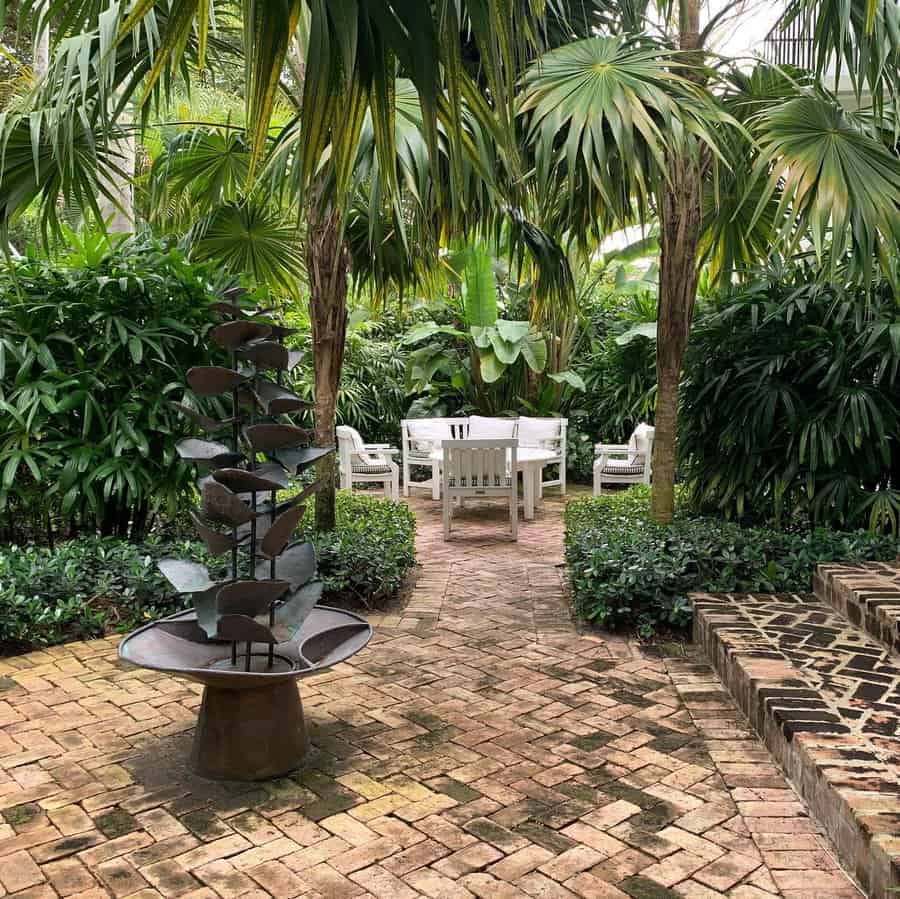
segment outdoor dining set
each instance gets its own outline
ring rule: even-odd
[[[442,501],[444,537],[450,536],[454,506],[462,506],[467,498],[499,497],[509,502],[511,537],[517,538],[521,479],[522,514],[525,520],[533,519],[546,487],[558,487],[564,496],[566,488],[567,419],[551,417],[494,417],[476,416],[408,419],[401,422],[401,449],[389,445],[365,443],[356,429],[341,425],[337,429],[341,489],[351,490],[359,483],[383,483],[385,496],[398,501],[401,487],[406,497],[412,489],[427,489],[435,501]],[[596,444],[593,475],[594,495],[600,495],[603,485],[650,483],[654,428],[642,423],[636,427],[627,444]],[[545,469],[557,468],[556,476],[545,480]],[[413,476],[425,468],[429,476],[418,481]],[[400,465],[394,458],[400,454]]]

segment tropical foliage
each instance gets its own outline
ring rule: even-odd
[[[193,488],[194,470],[178,458],[173,444],[185,432],[183,419],[171,402],[182,397],[187,368],[210,361],[202,338],[213,317],[207,311],[210,273],[165,244],[137,239],[112,247],[103,239],[76,243],[68,260],[52,263],[28,258],[4,270],[0,286],[0,507],[6,511],[7,538],[60,525],[68,532],[97,527],[101,533],[140,539],[155,511],[177,512]]]
[[[774,263],[747,283],[724,291],[700,311],[686,365],[681,443],[684,474],[694,503],[730,516],[786,521],[801,513],[820,524],[897,531],[900,496],[897,487],[900,470],[900,312],[892,285],[882,279],[864,288],[842,280],[821,284],[810,262],[787,265]]]
[[[199,559],[224,577],[223,560],[209,557],[202,544],[156,533],[137,543],[110,537],[83,535],[60,544],[56,548],[12,545],[0,547],[0,655],[56,644],[67,640],[95,638],[109,632],[123,631],[184,608],[184,597],[173,594],[171,586],[159,572],[155,563],[164,556],[188,556]],[[312,514],[308,515],[299,532],[310,535],[317,545],[320,575],[325,583],[324,602],[346,604],[356,608],[381,606],[401,589],[414,562],[414,518],[408,507],[383,500],[342,494],[338,500],[337,528],[332,534],[312,534]]]
[[[566,509],[566,562],[576,607],[581,616],[604,628],[632,630],[647,638],[659,631],[685,630],[691,623],[691,592],[810,592],[815,565],[820,562],[893,561],[898,545],[893,537],[824,529],[774,529],[760,526],[748,527],[714,518],[691,515],[680,507],[672,524],[662,526],[651,519],[649,490],[641,486],[620,493],[570,502]]]

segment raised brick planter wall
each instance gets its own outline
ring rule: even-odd
[[[812,813],[835,844],[841,860],[871,898],[889,899],[900,882],[900,666],[887,649],[812,596],[696,595],[694,636],[726,687],[810,807]]]
[[[814,579],[814,591],[817,596],[838,611],[853,624],[863,629],[896,653],[900,653],[900,567],[881,563],[867,563],[855,566],[831,564],[818,566]]]

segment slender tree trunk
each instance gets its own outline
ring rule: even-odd
[[[348,316],[346,303],[349,269],[349,255],[343,242],[339,212],[329,202],[313,201],[308,211],[306,253],[310,293],[309,310],[313,347],[316,445],[335,446],[336,403],[344,355],[347,320]],[[323,531],[333,530],[335,523],[336,455],[332,454],[319,461],[317,474],[322,486],[316,496],[316,528]]]
[[[98,197],[98,206],[109,233],[117,234],[135,233],[135,221],[133,187],[133,178],[135,174],[136,152],[135,136],[131,129],[132,119],[130,112],[125,112],[119,116],[119,123],[126,131],[121,137],[110,142],[109,150],[115,163],[123,174],[116,174],[106,180],[105,186],[109,193],[109,197],[102,194]]]
[[[651,513],[654,520],[661,523],[669,523],[673,516],[679,386],[684,354],[687,344],[698,282],[697,253],[701,227],[702,164],[697,147],[688,147],[668,163],[669,182],[662,188],[659,206],[661,237],[657,347],[657,395],[653,457],[653,483]],[[699,0],[680,0],[680,47],[687,52],[699,49]]]
[[[47,72],[49,65],[49,46],[50,32],[48,24],[42,21],[42,26],[34,37],[33,60],[33,65],[32,67],[36,80],[41,79]],[[35,11],[38,15],[42,15],[46,4],[41,0],[36,6]]]

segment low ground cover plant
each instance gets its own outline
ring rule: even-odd
[[[866,532],[797,527],[778,530],[763,526],[745,527],[735,522],[679,511],[672,525],[658,525],[649,518],[650,488],[636,487],[625,491],[571,502],[566,509],[566,564],[578,614],[600,628],[636,630],[641,636],[650,637],[659,629],[688,629],[692,618],[690,592],[809,592],[814,568],[818,562],[892,560],[898,555],[897,538]]]
[[[226,577],[226,562],[209,558],[200,543],[152,535],[139,543],[112,537],[83,536],[48,547],[7,545],[0,547],[0,656],[79,639],[86,639],[127,630],[158,617],[174,613],[189,605],[175,593],[156,569],[157,560],[168,555],[196,559],[208,564],[215,577]],[[415,519],[407,506],[378,498],[343,494],[338,495],[337,526],[333,533],[313,534],[311,511],[297,537],[314,540],[319,556],[319,568],[326,587],[322,602],[359,608],[382,605],[399,592],[415,560]]]

